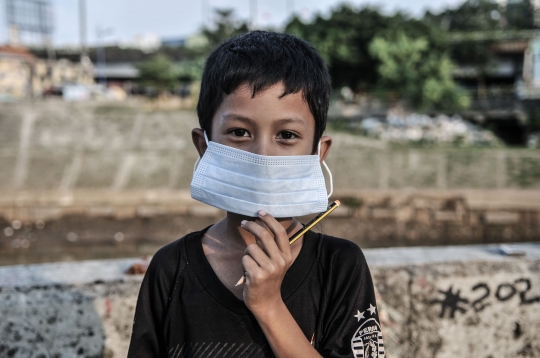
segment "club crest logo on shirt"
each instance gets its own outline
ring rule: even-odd
[[[385,358],[384,350],[384,346],[381,329],[379,324],[375,318],[369,318],[362,323],[353,336],[351,342],[352,350],[355,358]],[[360,320],[365,318],[364,314],[368,311],[362,312],[358,311],[357,315],[353,316]],[[369,310],[372,315],[375,313],[375,307],[371,305]]]

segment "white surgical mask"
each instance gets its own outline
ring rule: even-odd
[[[328,198],[332,193],[333,188],[332,177],[327,165],[322,162],[329,174],[331,193],[327,194],[325,182],[320,163],[320,142],[317,155],[285,156],[265,156],[252,153],[214,142],[208,140],[205,133],[206,142],[208,146],[204,155],[195,165],[194,173],[191,185],[191,194],[192,198],[215,207],[231,212],[252,217],[256,217],[259,210],[263,210],[275,217],[289,217],[306,215],[326,211],[328,203]]]

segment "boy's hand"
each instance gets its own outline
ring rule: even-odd
[[[287,232],[285,229],[275,218],[263,211],[259,211],[259,215],[260,223],[249,221],[243,221],[241,225],[246,230],[255,236],[257,243],[248,245],[244,252],[242,262],[245,273],[246,280],[243,293],[244,302],[250,311],[255,315],[264,313],[277,307],[282,301],[280,289],[284,277],[292,262],[292,255]]]

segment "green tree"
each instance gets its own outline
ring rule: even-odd
[[[177,77],[180,82],[187,83],[193,82],[201,79],[204,66],[204,59],[203,57],[193,60],[184,60],[177,64],[176,68],[177,72]]]
[[[317,48],[328,64],[334,87],[348,86],[357,92],[373,90],[379,81],[379,75],[377,70],[380,61],[369,52],[369,45],[376,36],[388,37],[400,33],[406,33],[412,37],[423,36],[429,40],[429,47],[440,49],[444,47],[442,32],[436,27],[398,12],[391,16],[383,15],[377,7],[369,6],[358,8],[347,5],[341,5],[331,11],[329,17],[317,16],[311,23],[304,23],[296,17],[287,24],[285,31],[296,35],[306,40]]]
[[[533,2],[530,0],[509,0],[506,5],[505,17],[506,21],[506,27],[509,29],[519,30],[528,29],[534,29],[534,16],[535,10]]]
[[[427,12],[424,17],[424,21],[436,26],[452,35],[453,33],[464,34],[472,32],[481,32],[488,34],[503,29],[505,23],[504,12],[499,3],[495,0],[467,0],[457,7],[452,9],[447,9],[438,14],[432,14]],[[449,42],[450,55],[453,61],[462,67],[471,66],[475,69],[479,97],[486,97],[486,92],[485,79],[488,73],[494,65],[494,55],[490,48],[493,44],[488,35],[482,40],[470,40],[465,38],[461,40],[453,42]]]
[[[503,21],[500,6],[498,2],[494,0],[467,0],[457,7],[444,10],[438,14],[434,14],[428,11],[424,16],[423,20],[441,28],[446,31],[490,31],[500,29]]]
[[[468,100],[454,82],[451,75],[452,63],[446,53],[431,50],[428,39],[422,37],[412,38],[403,33],[396,35],[392,40],[382,37],[376,37],[369,46],[369,52],[381,62],[378,70],[380,77],[379,86],[386,90],[391,89],[399,93],[414,107],[421,110],[436,109],[451,109],[462,108],[468,106]]]
[[[291,33],[304,39],[316,47],[328,64],[334,87],[348,86],[357,91],[368,90],[374,87],[378,79],[376,68],[378,62],[369,53],[368,46],[377,33],[390,26],[391,19],[383,14],[375,7],[364,7],[360,9],[356,9],[348,5],[341,5],[332,11],[329,17],[317,16],[311,23],[305,23],[295,16],[286,26],[285,32]]]
[[[178,73],[170,59],[166,56],[162,54],[158,54],[149,60],[137,66],[140,75],[139,82],[143,85],[156,89],[159,93],[163,93],[165,90],[172,89],[178,84]]]
[[[221,43],[226,40],[249,31],[247,23],[236,19],[234,15],[234,10],[230,9],[215,9],[215,20],[212,28],[206,27],[203,28],[202,33],[208,41],[208,45],[210,50],[214,48]]]

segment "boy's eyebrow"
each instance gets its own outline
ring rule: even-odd
[[[253,122],[253,120],[249,118],[234,114],[226,114],[222,116],[224,120],[235,120],[247,123],[249,123]],[[275,121],[281,124],[285,124],[294,123],[306,126],[306,124],[304,120],[296,118],[285,118]]]

